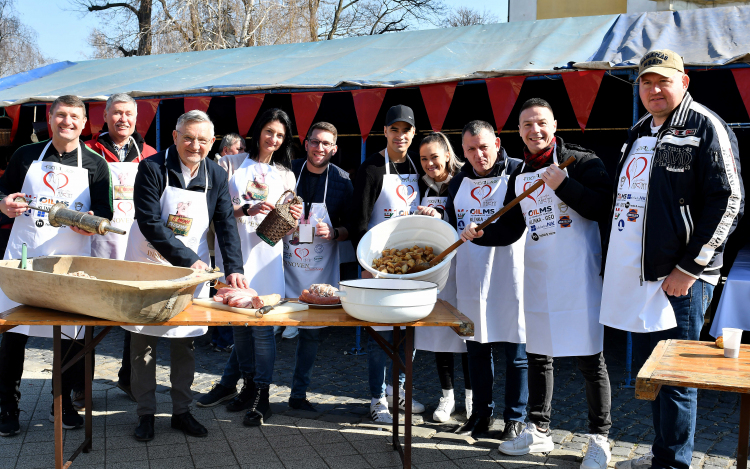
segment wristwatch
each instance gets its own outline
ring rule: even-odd
[[[245,216],[250,216],[249,214],[249,210],[251,206],[249,203],[242,206],[242,211]]]

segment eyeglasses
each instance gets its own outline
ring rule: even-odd
[[[336,144],[332,142],[323,141],[315,139],[308,139],[309,146],[316,147],[320,145],[325,151],[331,148]]]
[[[182,139],[185,144],[188,145],[192,144],[192,142],[197,141],[200,146],[204,147],[211,144],[212,143],[210,140],[194,137],[184,134],[180,131],[176,130],[179,134],[183,135]]]

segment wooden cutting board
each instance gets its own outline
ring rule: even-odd
[[[199,299],[197,298],[192,300],[194,305],[209,307],[215,309],[223,310],[255,317],[256,309],[240,308],[234,307],[209,299]],[[288,302],[269,311],[266,315],[270,315],[290,313],[309,310],[309,306],[297,303]]]

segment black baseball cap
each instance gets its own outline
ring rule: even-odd
[[[409,124],[415,128],[414,113],[410,107],[402,105],[396,105],[389,109],[386,115],[386,120],[385,125],[388,126],[396,122],[404,122]]]

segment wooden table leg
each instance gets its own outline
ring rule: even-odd
[[[85,437],[87,442],[82,451],[87,454],[92,448],[92,398],[93,354],[93,349],[87,351],[84,357],[85,379],[84,377],[85,409]],[[85,330],[84,348],[86,349],[92,344],[94,327],[89,325]]]
[[[398,365],[398,358],[399,360],[398,350],[400,339],[400,327],[393,327],[393,340],[394,354],[392,368],[392,384],[395,394],[398,388],[400,367]],[[399,439],[399,419],[400,415],[398,404],[398,395],[393,395],[393,401],[394,405],[392,414],[393,418],[392,429],[392,444],[394,450],[398,450],[400,444]]]
[[[738,442],[737,461],[737,469],[747,469],[748,449],[748,444],[750,425],[750,394],[741,394],[741,403],[740,418]]]
[[[54,419],[55,460],[55,469],[63,469],[63,439],[62,416],[62,400],[61,341],[61,326],[53,326],[53,397]]]
[[[404,453],[403,468],[411,468],[412,430],[412,406],[413,366],[414,335],[415,331],[415,327],[406,327],[405,355],[405,410],[405,416]]]

